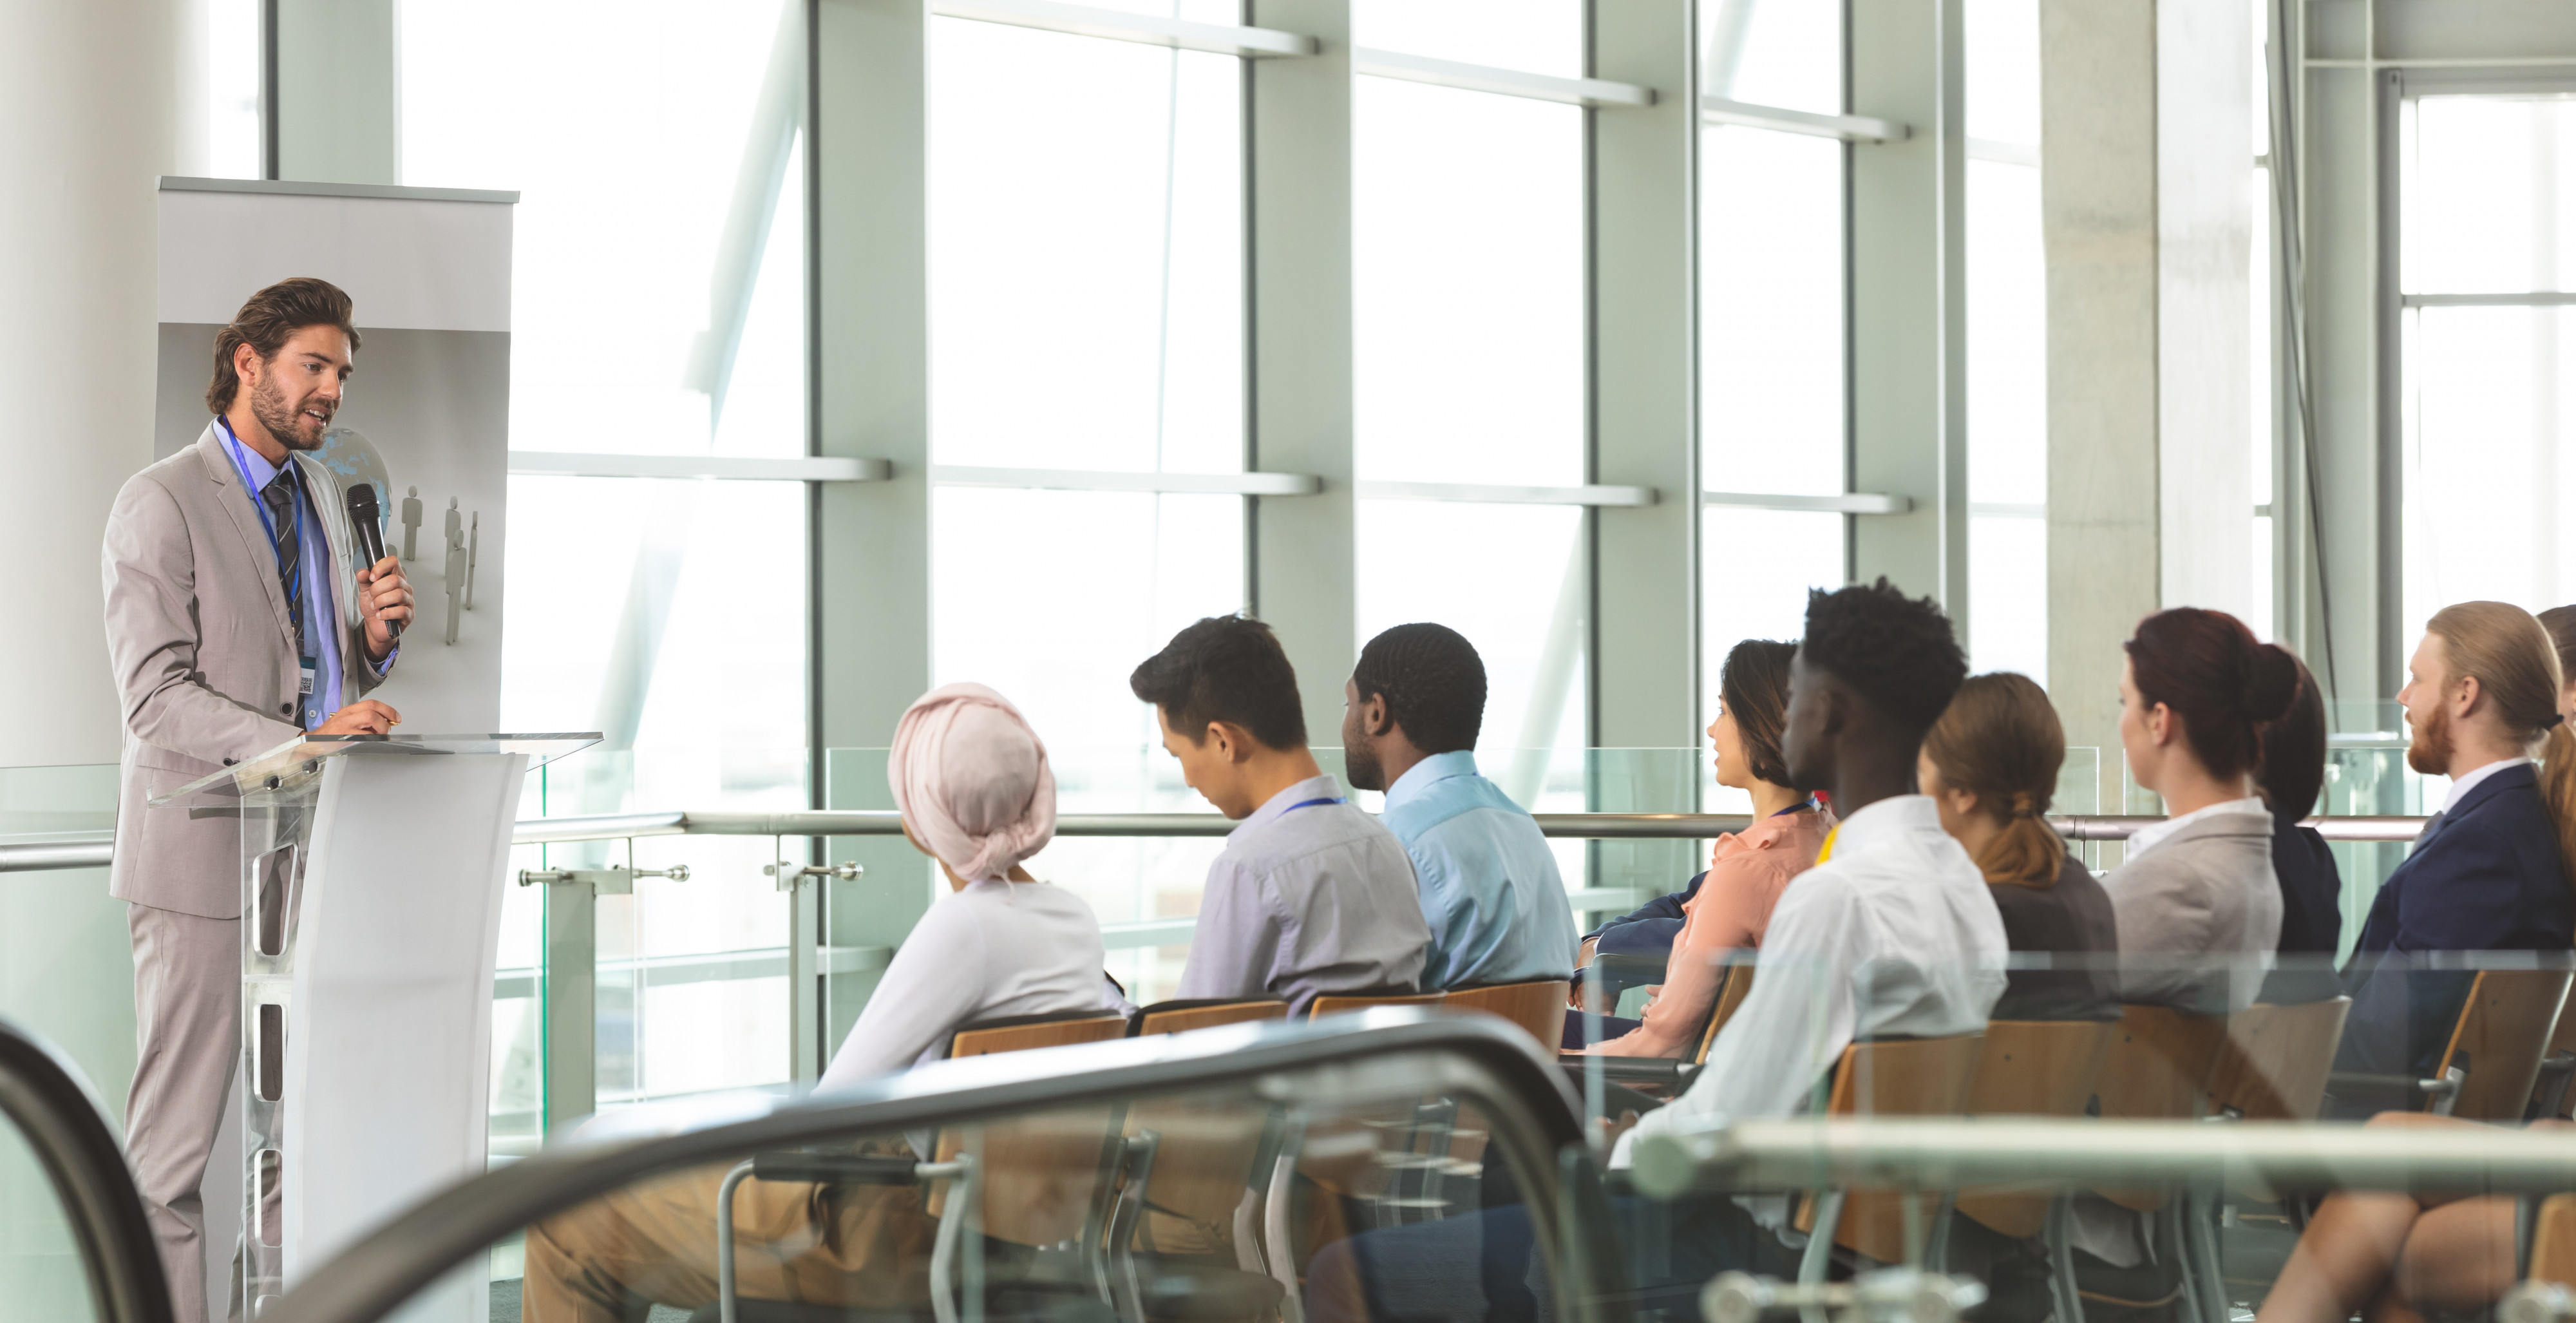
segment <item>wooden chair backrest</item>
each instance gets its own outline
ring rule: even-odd
[[[1384,1007],[1405,1006],[1438,1006],[1443,1000],[1444,994],[1437,992],[1389,993],[1327,993],[1317,995],[1310,1004],[1309,1019],[1317,1019],[1327,1015]]]
[[[2528,1279],[2576,1287],[2576,1195],[2558,1194],[2541,1201],[2535,1218]]]
[[[1127,1021],[1124,1015],[1103,1011],[996,1019],[966,1025],[953,1032],[947,1057],[953,1059],[1113,1039],[1125,1036]]]
[[[2258,1003],[2230,1018],[2225,1039],[2212,1072],[2208,1090],[2212,1110],[2227,1109],[2250,1121],[2311,1121],[2317,1118],[2351,998],[2341,996],[2321,1001],[2289,1005]]]
[[[1139,1100],[1125,1111],[1124,1134],[1132,1139],[1151,1134],[1154,1142],[1153,1164],[1145,1182],[1143,1212],[1136,1225],[1131,1248],[1159,1253],[1236,1257],[1235,1218],[1253,1184],[1269,1117],[1265,1111],[1245,1108],[1232,1098],[1174,1096]]]
[[[2125,1006],[2096,1087],[2102,1117],[2109,1119],[2162,1120],[2197,1119],[2207,1113],[2209,1081],[2226,1034],[2226,1018],[2197,1015],[2167,1007],[2134,1004]],[[2104,1198],[2141,1212],[2162,1208],[2166,1196],[2162,1190],[2100,1190]]]
[[[1826,1112],[1838,1116],[1934,1116],[1966,1113],[1984,1048],[1981,1033],[1951,1037],[1857,1042],[1847,1046],[1838,1066]],[[1882,1261],[1895,1262],[1905,1258],[1903,1194],[1857,1189],[1847,1193],[1835,1236],[1835,1243]],[[1921,1210],[1918,1225],[1929,1231],[1939,1203],[1938,1195],[1916,1195]],[[1815,1206],[1811,1199],[1801,1209],[1796,1224],[1801,1231],[1814,1228]]]
[[[1240,1023],[1286,1020],[1287,1004],[1283,998],[1252,1000],[1211,1000],[1161,1003],[1141,1008],[1132,1032],[1136,1036],[1176,1033]]]
[[[1516,1024],[1538,1041],[1542,1051],[1552,1056],[1560,1050],[1571,991],[1571,980],[1549,980],[1449,989],[1438,1004],[1448,1012],[1480,1012],[1495,1015]]]
[[[938,1161],[948,1161],[970,1148],[982,1166],[981,1218],[985,1235],[1024,1245],[1054,1245],[1080,1235],[1101,1187],[1103,1149],[1115,1126],[1113,1110],[1103,1105],[1071,1108],[971,1127],[944,1127],[935,1146]],[[950,1059],[1116,1039],[1125,1035],[1127,1020],[1122,1014],[1086,1012],[992,1020],[964,1026],[951,1035]],[[927,1203],[934,1216],[943,1211],[953,1184],[942,1182]]]
[[[2012,1115],[2072,1117],[2084,1115],[2116,1032],[2115,1023],[2104,1021],[1994,1021],[1987,1025],[1980,1062],[1966,1110],[1972,1117]],[[1956,1211],[2003,1235],[2022,1239],[2040,1234],[2055,1192],[1986,1187],[1960,1191]]]
[[[1694,1058],[1695,1063],[1705,1064],[1714,1042],[1720,1031],[1741,1005],[1751,988],[1756,968],[1745,963],[1728,967],[1721,983],[1717,999]]]
[[[2456,1066],[2467,1072],[2450,1114],[2459,1118],[2496,1122],[2522,1120],[2540,1064],[2557,1029],[2572,977],[2567,970],[2487,970],[2477,973],[2447,1049],[2436,1070],[2436,1076]]]

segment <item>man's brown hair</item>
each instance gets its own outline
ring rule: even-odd
[[[309,326],[326,325],[337,327],[347,336],[352,353],[360,346],[360,337],[353,324],[353,302],[343,290],[319,278],[299,277],[283,280],[256,292],[238,311],[234,320],[218,332],[213,349],[213,375],[205,398],[211,413],[224,413],[232,406],[241,383],[234,366],[235,350],[243,344],[251,345],[263,363],[271,361],[295,332]]]

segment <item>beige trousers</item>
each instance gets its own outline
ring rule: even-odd
[[[174,1298],[174,1323],[206,1323],[204,1216],[200,1190],[238,1060],[242,968],[240,920],[207,918],[129,903],[129,925],[135,969],[138,1059],[127,1108],[126,1148]]]
[[[645,1319],[647,1302],[694,1310],[717,1299],[715,1199],[726,1169],[715,1166],[623,1188],[535,1225],[526,1236],[523,1323],[619,1323]],[[823,1186],[747,1180],[736,1190],[734,1236],[738,1290],[743,1297],[861,1308],[922,1308],[928,1299],[927,1268],[937,1221],[925,1213],[919,1187]]]

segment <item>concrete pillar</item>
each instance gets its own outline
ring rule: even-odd
[[[2123,643],[2139,618],[2167,605],[2203,605],[2245,615],[2252,594],[2249,382],[2250,26],[2240,0],[2041,0],[2042,204],[2047,270],[2049,672],[2070,744],[2102,750],[2102,809],[2119,812],[2121,777],[2116,689]]]
[[[0,442],[14,490],[29,494],[0,525],[0,554],[11,642],[0,655],[0,764],[16,766],[115,762],[120,750],[120,717],[103,641],[99,551],[107,511],[124,479],[151,462],[156,368],[156,177],[172,168],[178,43],[172,0],[0,0],[0,150],[13,190],[12,206],[0,207],[0,287],[10,311],[0,322],[0,354],[33,389],[22,392]]]

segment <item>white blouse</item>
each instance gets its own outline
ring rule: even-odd
[[[1106,978],[1100,925],[1088,905],[1071,891],[1043,882],[1017,883],[983,880],[938,897],[901,945],[860,1017],[822,1075],[818,1089],[841,1087],[944,1055],[949,1034],[966,1024],[991,1018],[1101,1009],[1132,1010]]]

